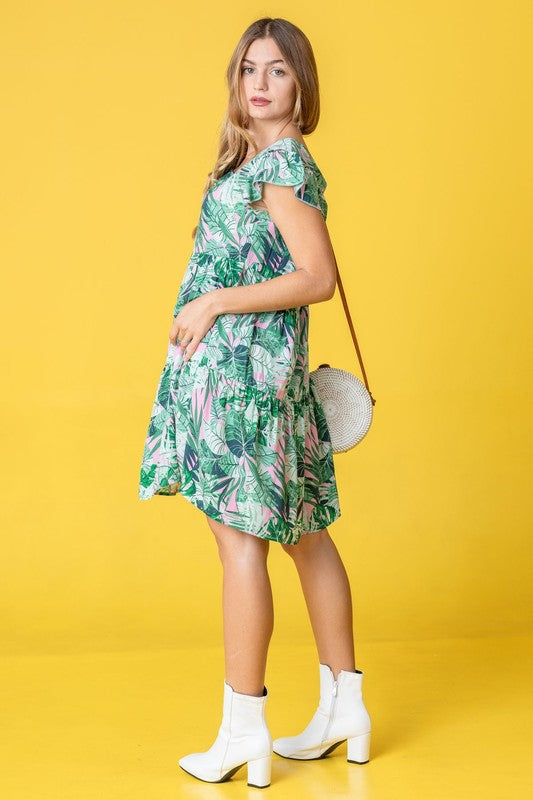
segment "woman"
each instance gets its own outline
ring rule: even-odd
[[[219,155],[205,190],[192,253],[175,306],[167,359],[160,380],[150,422],[141,469],[140,499],[179,493],[203,511],[216,540],[223,569],[223,600],[225,671],[222,723],[211,749],[182,757],[178,764],[191,775],[208,782],[225,781],[247,762],[248,786],[270,786],[272,751],[288,758],[306,760],[324,756],[347,739],[348,761],[367,763],[371,722],[361,695],[362,672],[355,667],[350,586],[346,571],[326,527],[341,516],[327,424],[308,370],[308,304],[330,300],[336,287],[336,268],[326,224],[327,204],[322,194],[327,184],[302,137],[315,129],[319,118],[318,78],[311,45],[300,29],[284,19],[263,18],[250,25],[239,41],[228,66],[229,105],[221,136]],[[296,565],[308,608],[319,655],[320,701],[312,720],[301,734],[272,740],[265,718],[267,651],[273,628],[273,603],[267,564],[269,541],[278,541]]]

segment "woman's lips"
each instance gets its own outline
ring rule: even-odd
[[[251,103],[258,106],[262,106],[266,105],[270,103],[270,101],[262,98],[251,98]]]

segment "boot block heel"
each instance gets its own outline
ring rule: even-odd
[[[370,732],[352,737],[347,739],[347,758],[348,762],[361,764],[368,763],[369,759],[370,737]]]
[[[267,756],[262,758],[251,760],[247,762],[247,780],[248,786],[253,786],[259,788],[265,788],[270,786],[271,778],[271,769],[272,755]]]

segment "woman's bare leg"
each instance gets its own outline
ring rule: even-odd
[[[223,614],[225,661],[225,679],[235,692],[262,696],[265,678],[268,648],[272,633],[274,616],[272,592],[267,566],[269,541],[220,523],[206,516],[208,523],[215,536],[223,569]]]
[[[296,545],[282,545],[283,549],[292,557],[298,572],[316,642],[320,663],[329,665],[336,679],[341,669],[355,671],[355,661],[353,631],[353,613],[351,593],[349,581],[345,568],[334,542],[326,529],[302,535]]]

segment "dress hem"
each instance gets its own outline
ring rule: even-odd
[[[331,518],[319,528],[312,528],[311,530],[301,531],[297,541],[285,541],[281,540],[274,535],[265,535],[260,532],[250,530],[246,528],[237,526],[234,522],[226,522],[222,513],[217,514],[208,512],[199,506],[194,497],[184,493],[181,489],[181,482],[177,483],[171,483],[157,488],[170,488],[174,490],[166,492],[159,492],[157,489],[147,496],[140,496],[139,499],[144,501],[156,497],[174,496],[179,494],[192,504],[196,508],[201,511],[210,518],[220,523],[257,537],[283,544],[297,545],[301,536],[321,531],[341,517],[341,511],[333,509],[328,515]]]

